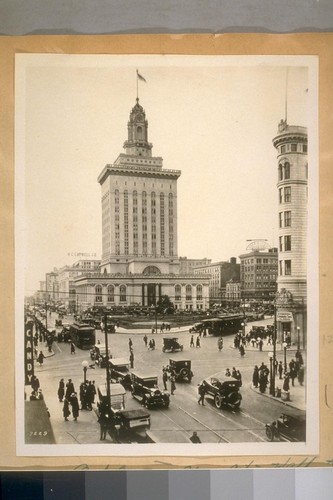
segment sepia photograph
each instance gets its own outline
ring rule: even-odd
[[[318,295],[318,59],[314,56],[198,56],[17,54],[15,60],[15,294],[16,452],[20,456],[195,455],[201,456],[316,454],[319,440],[318,371],[319,316]]]

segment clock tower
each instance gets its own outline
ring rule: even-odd
[[[128,123],[128,138],[126,142],[125,140],[124,147],[127,155],[133,155],[141,157],[152,157],[152,144],[148,142],[148,122],[146,118],[145,112],[143,108],[139,103],[139,99],[137,97],[135,106],[131,109],[130,117]]]

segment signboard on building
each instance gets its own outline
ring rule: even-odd
[[[293,316],[292,312],[288,311],[277,311],[277,320],[283,322],[292,322],[293,320]]]
[[[33,320],[28,320],[25,324],[25,336],[24,349],[25,371],[25,385],[31,385],[31,381],[34,374],[33,347],[34,349],[33,342]]]

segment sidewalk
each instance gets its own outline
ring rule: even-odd
[[[249,388],[255,393],[261,396],[269,398],[281,403],[281,405],[293,407],[303,411],[307,410],[306,409],[305,395],[306,391],[305,385],[301,386],[295,378],[295,386],[290,385],[290,401],[285,401],[278,397],[271,396],[269,393],[269,387],[267,388],[265,393],[261,393],[258,388],[254,388],[252,384],[249,384]],[[279,388],[282,389],[283,381],[276,377],[275,384],[275,388]]]

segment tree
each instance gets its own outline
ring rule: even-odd
[[[157,303],[157,312],[161,314],[173,314],[174,310],[174,305],[170,299],[168,295],[162,295],[160,300]]]

